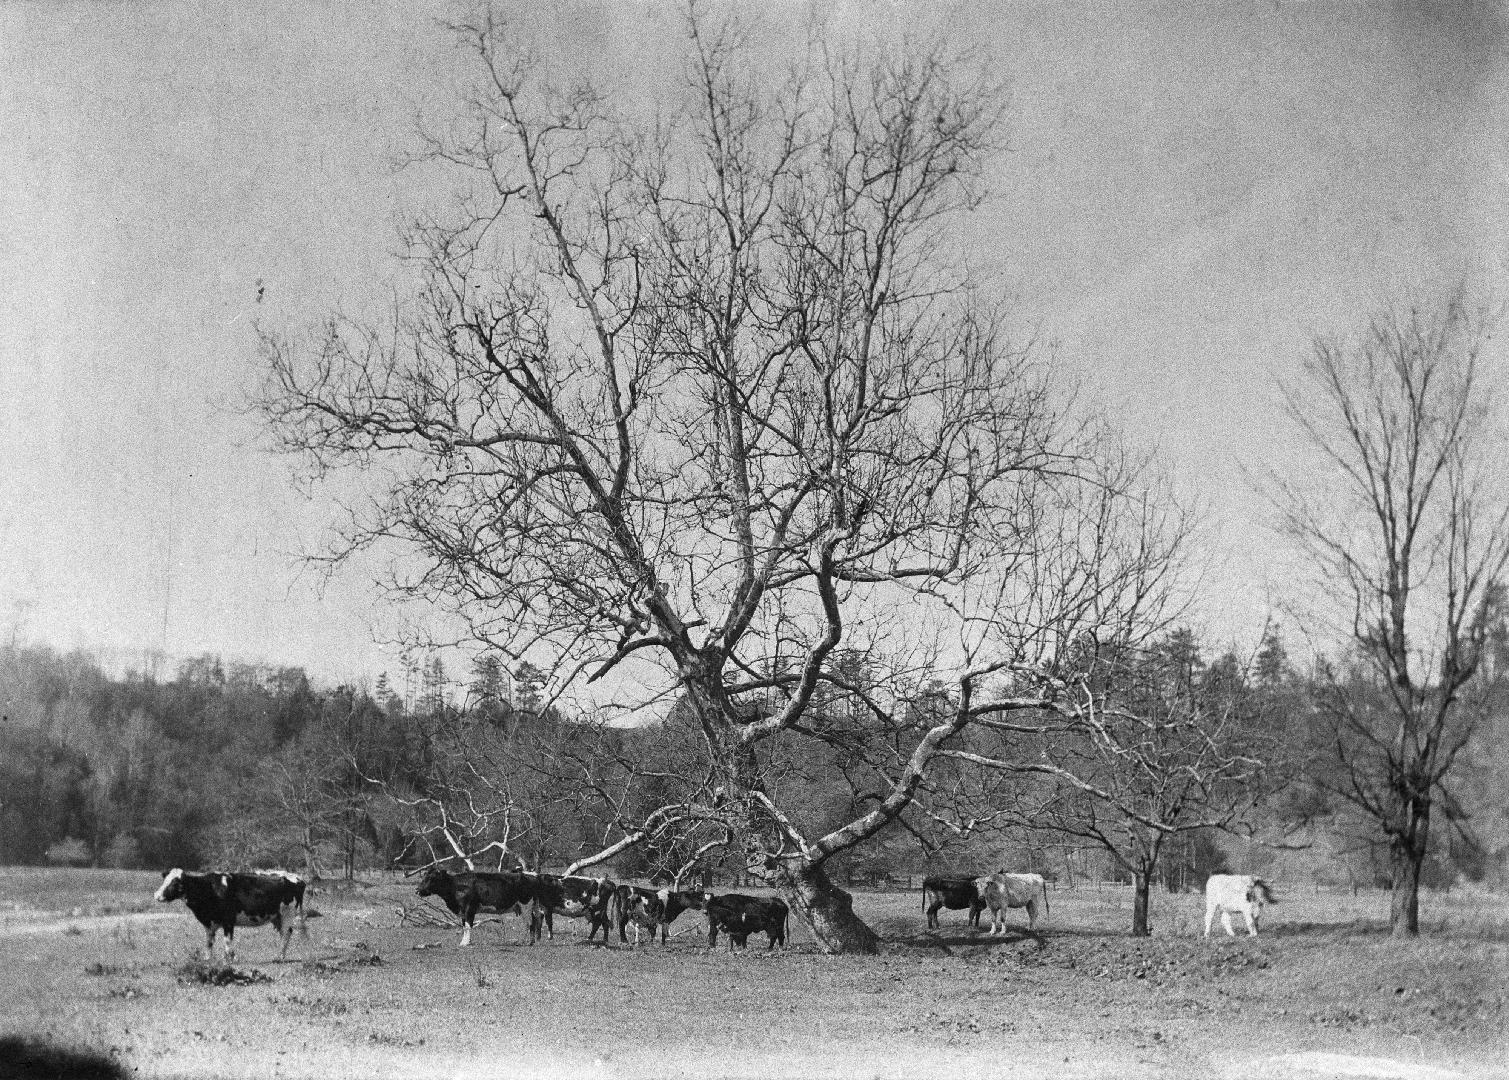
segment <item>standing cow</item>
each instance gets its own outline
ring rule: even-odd
[[[1039,874],[1013,874],[1004,872],[975,880],[975,885],[984,904],[992,913],[991,934],[1004,934],[1006,930],[1005,913],[1007,909],[1025,907],[1029,917],[1029,930],[1035,930],[1038,903],[1041,898],[1044,918],[1049,914],[1045,879]]]
[[[603,932],[603,944],[607,944],[615,885],[606,878],[541,874],[524,874],[533,881],[537,912],[531,919],[531,939],[539,940],[541,918],[546,932],[553,941],[553,918],[557,913],[569,918],[586,918],[589,926],[588,942],[592,942],[599,929]]]
[[[296,919],[303,935],[308,936],[303,904],[307,883],[297,875],[281,871],[250,873],[192,873],[175,867],[167,872],[153,898],[161,903],[182,899],[207,932],[206,956],[212,957],[216,929],[223,932],[226,961],[234,960],[234,931],[236,926],[255,926],[271,923],[283,938],[280,959],[285,958]]]
[[[714,948],[719,931],[727,934],[731,953],[735,947],[744,948],[751,933],[764,931],[769,941],[768,950],[773,950],[778,944],[784,947],[787,939],[789,916],[789,907],[781,898],[761,898],[738,894],[723,894],[716,897],[709,895],[705,904],[709,927],[708,949]]]
[[[1277,903],[1267,881],[1248,875],[1211,875],[1207,882],[1205,891],[1206,905],[1204,936],[1209,937],[1214,916],[1219,913],[1224,928],[1229,936],[1236,936],[1230,917],[1233,912],[1241,912],[1246,922],[1250,936],[1257,936],[1259,920],[1264,902]]]
[[[927,876],[923,882],[923,905],[929,929],[939,929],[937,913],[941,906],[952,910],[969,909],[968,925],[977,929],[984,903],[977,885],[977,878],[958,876]]]
[[[438,896],[452,913],[460,917],[463,927],[460,947],[469,946],[476,913],[483,911],[524,915],[528,911],[531,946],[537,939],[540,916],[536,899],[536,886],[531,877],[519,873],[453,872],[433,868],[426,870],[416,890],[420,897]]]

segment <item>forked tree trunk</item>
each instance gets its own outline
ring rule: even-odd
[[[851,894],[833,882],[821,865],[803,861],[790,864],[783,872],[783,890],[794,906],[795,914],[804,920],[825,952],[830,953],[874,954],[879,951],[880,937],[854,913]]]

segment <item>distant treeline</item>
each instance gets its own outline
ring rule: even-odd
[[[628,729],[610,727],[541,707],[542,673],[526,664],[507,672],[493,655],[475,663],[462,703],[450,699],[440,661],[430,660],[408,701],[381,676],[371,691],[347,686],[316,690],[302,669],[229,663],[209,655],[183,662],[171,681],[136,672],[111,678],[88,655],[8,645],[0,656],[0,863],[122,867],[287,866],[331,877],[373,866],[417,865],[460,851],[484,853],[478,865],[522,857],[530,865],[560,867],[612,843],[684,798],[683,786],[696,783],[698,726],[681,706],[660,724]],[[1209,831],[1184,834],[1165,848],[1157,876],[1171,888],[1190,887],[1239,852],[1243,865],[1332,883],[1381,884],[1387,865],[1384,849],[1346,818],[1319,804],[1305,783],[1306,760],[1325,750],[1306,741],[1302,681],[1273,641],[1254,675],[1252,725],[1282,725],[1300,768],[1288,792],[1263,810],[1272,826],[1304,817],[1313,848],[1295,856],[1239,846]],[[1066,837],[1016,826],[953,839],[924,814],[913,814],[833,864],[841,879],[863,882],[951,867],[1032,868],[1062,880],[1127,878],[1107,852]],[[1494,716],[1471,746],[1427,872],[1427,885],[1503,875],[1509,833],[1503,801],[1506,720]],[[852,752],[837,742],[797,760],[761,759],[762,773],[808,829],[834,827],[875,796],[873,780],[856,779]],[[685,823],[617,853],[610,867],[618,875],[667,880],[688,872],[737,879],[736,846],[703,826]],[[1236,671],[1230,656],[1205,665],[1212,675]],[[998,795],[1007,800],[1043,796],[1019,786]],[[926,699],[913,704],[922,723]]]

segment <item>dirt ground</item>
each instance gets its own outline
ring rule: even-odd
[[[113,1075],[165,1077],[769,1077],[1393,1077],[1423,1080],[1509,1076],[1509,901],[1461,892],[1427,898],[1423,938],[1396,944],[1384,934],[1385,895],[1283,895],[1256,939],[1200,938],[1201,900],[1194,895],[1157,897],[1152,939],[1129,939],[1130,898],[1124,889],[1056,890],[1038,935],[1020,928],[996,940],[966,929],[961,913],[945,913],[941,931],[925,932],[918,893],[858,893],[855,906],[888,940],[883,956],[823,956],[799,926],[786,953],[706,951],[695,913],[683,916],[669,946],[592,948],[571,920],[559,920],[555,939],[529,948],[521,921],[511,917],[479,927],[469,950],[449,928],[398,926],[399,907],[414,900],[411,884],[395,881],[315,893],[309,939],[295,938],[287,962],[277,962],[277,937],[267,928],[241,930],[237,967],[256,982],[219,986],[195,981],[202,931],[181,903],[165,909],[150,902],[155,874],[72,880],[64,872],[0,870],[0,1076]]]

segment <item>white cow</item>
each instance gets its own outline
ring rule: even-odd
[[[1222,875],[1210,875],[1205,888],[1206,908],[1204,934],[1209,937],[1214,916],[1219,912],[1223,926],[1229,936],[1236,936],[1230,917],[1233,912],[1240,912],[1244,917],[1251,937],[1258,935],[1258,922],[1264,902],[1273,903],[1277,902],[1265,880],[1249,875]]]
[[[1026,907],[1029,918],[1029,930],[1036,928],[1038,900],[1041,896],[1044,918],[1049,914],[1045,879],[1039,874],[1011,874],[1005,872],[976,879],[975,884],[979,897],[992,914],[991,935],[1004,934],[1006,930],[1005,911],[1010,908]]]

